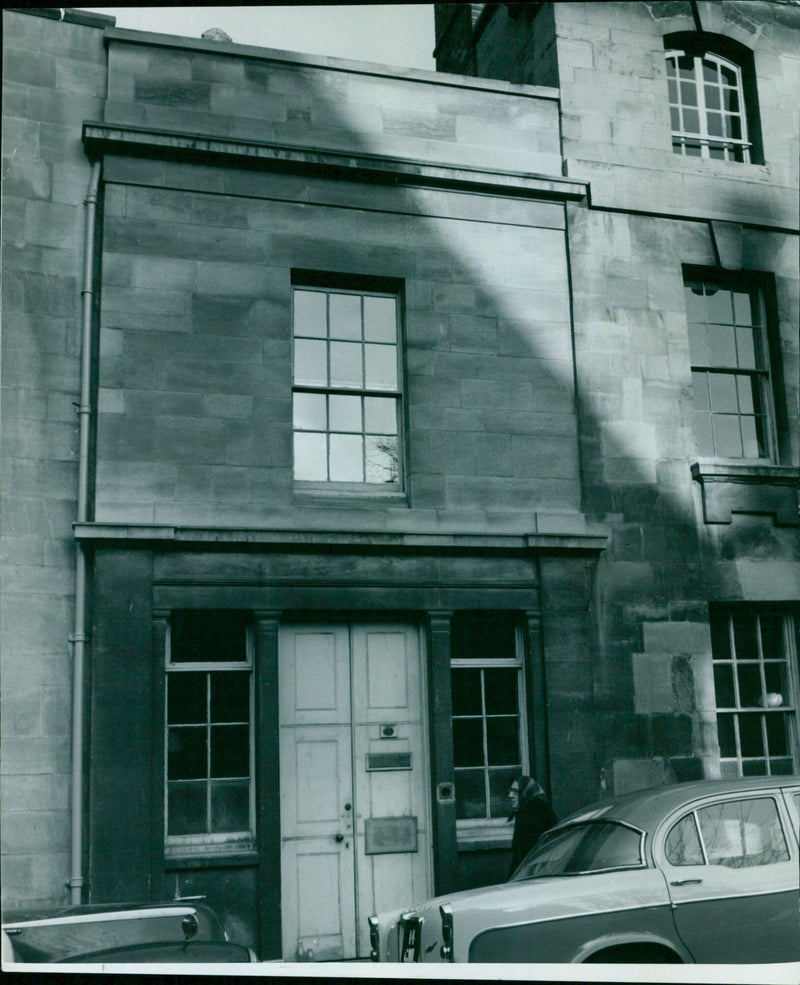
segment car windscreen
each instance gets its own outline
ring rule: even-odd
[[[596,821],[572,826],[545,834],[525,858],[512,877],[512,881],[544,877],[588,873],[623,867],[637,867],[643,864],[641,849],[642,843],[641,832],[622,824],[604,821]]]

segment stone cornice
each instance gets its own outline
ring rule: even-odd
[[[213,137],[207,135],[96,122],[83,122],[83,141],[89,155],[95,157],[111,154],[203,160],[291,173],[316,173],[326,176],[402,185],[456,188],[488,191],[494,194],[560,200],[580,200],[586,196],[586,183],[554,176],[429,163],[423,161],[372,154],[325,149],[306,146]]]

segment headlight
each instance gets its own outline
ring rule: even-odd
[[[379,922],[377,916],[372,916],[368,918],[370,942],[371,951],[370,956],[371,961],[376,962],[380,962],[380,937]]]
[[[454,934],[454,928],[453,913],[449,904],[442,904],[440,908],[442,940],[443,942],[440,951],[440,956],[443,961],[454,962],[454,952],[453,948]]]

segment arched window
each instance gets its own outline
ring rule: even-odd
[[[679,154],[750,163],[751,143],[749,139],[745,112],[741,70],[739,66],[719,56],[709,53],[693,54],[678,50],[670,50],[666,54],[673,146],[673,150]]]

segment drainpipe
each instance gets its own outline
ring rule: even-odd
[[[87,559],[83,544],[76,542],[76,567],[74,631],[70,639],[73,649],[71,832],[71,873],[68,884],[72,904],[81,904],[84,880],[82,872],[83,786],[84,730],[84,674],[86,645],[88,638],[86,630],[86,595]],[[94,162],[85,202],[84,279],[82,292],[82,333],[79,417],[79,440],[77,522],[82,523],[88,519],[91,353],[92,328],[94,240],[96,209],[101,170],[101,162]]]

